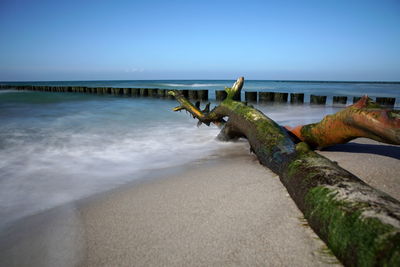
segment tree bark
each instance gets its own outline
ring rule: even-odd
[[[366,96],[364,96],[356,103],[332,115],[328,115],[318,123],[298,126],[293,128],[286,126],[285,128],[300,140],[305,142],[313,148],[319,149],[336,144],[346,143],[349,141],[359,137],[366,137],[381,142],[392,144],[400,145],[400,116],[399,112],[388,109],[383,109]]]
[[[359,265],[365,266],[382,265],[394,266],[400,264],[400,203],[390,196],[371,187],[352,174],[326,158],[316,153],[304,142],[294,143],[286,130],[258,110],[241,102],[234,101],[233,97],[239,93],[244,83],[244,78],[239,78],[232,88],[226,88],[227,98],[212,110],[200,110],[198,106],[192,104],[178,91],[170,91],[181,105],[173,110],[186,110],[199,120],[199,124],[204,123],[208,125],[214,123],[222,127],[220,139],[227,140],[243,137],[247,139],[252,150],[256,155],[261,163],[280,176],[281,180],[313,229],[327,244],[338,258],[346,265],[354,266]]]

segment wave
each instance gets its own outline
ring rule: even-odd
[[[32,112],[27,116],[14,117],[4,121],[4,126],[0,131],[0,228],[20,218],[72,201],[120,186],[131,181],[145,177],[151,171],[178,166],[213,155],[218,149],[230,145],[214,140],[219,131],[218,127],[196,127],[191,119],[183,114],[168,112],[171,108],[165,104],[158,103],[164,111],[160,113],[147,109],[153,103],[147,100],[132,106],[132,101],[116,100],[109,103],[99,101],[76,103],[67,102],[51,104],[42,109],[42,105],[31,106]],[[53,116],[45,115],[54,112]],[[139,118],[136,114],[142,114]],[[59,112],[55,113],[56,108]]]
[[[25,89],[24,91],[22,90],[8,89],[3,89],[5,90],[0,90],[0,94],[7,93],[17,93],[21,92],[22,93],[27,91]]]
[[[164,83],[166,84],[160,84],[161,86],[176,87],[204,87],[217,86],[221,86],[221,84],[210,84],[212,83],[205,84],[201,83],[187,84],[168,83]]]

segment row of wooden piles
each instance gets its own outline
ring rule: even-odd
[[[300,104],[304,103],[304,93],[293,93],[269,92],[245,92],[245,101],[255,103],[266,103],[270,102],[279,103],[287,103],[288,101],[293,104]],[[376,97],[376,103],[385,106],[394,106],[396,98],[386,97]],[[327,96],[310,95],[310,104],[325,105],[327,101]],[[334,96],[332,101],[334,105],[343,105],[347,104],[348,98],[347,96]],[[216,101],[223,101],[226,97],[226,91],[216,91]],[[353,97],[353,103],[357,102],[361,97]],[[235,100],[240,100],[239,98]]]
[[[104,94],[137,97],[148,97],[173,99],[173,97],[167,94],[168,89],[148,88],[125,88],[103,87],[61,86],[19,85],[0,85],[0,89],[11,89],[56,92],[72,92],[98,94]],[[266,103],[270,102],[279,103],[287,103],[288,101],[293,104],[300,104],[304,103],[304,93],[293,93],[269,92],[261,92],[249,91],[245,93],[245,101],[253,103]],[[185,97],[192,100],[196,100],[207,101],[209,98],[209,90],[205,89],[206,90],[180,90]],[[395,98],[387,97],[376,97],[376,103],[385,106],[389,106],[393,107],[395,103]],[[325,105],[327,100],[327,96],[310,95],[310,104]],[[333,105],[346,105],[348,98],[347,96],[333,96]],[[223,90],[215,90],[215,97],[217,101],[223,101],[226,97],[226,92]],[[353,103],[357,102],[362,97],[353,97]],[[241,101],[240,95],[235,100]]]
[[[173,96],[168,95],[168,89],[150,88],[125,88],[103,87],[88,87],[76,86],[78,87],[70,86],[43,86],[21,85],[17,86],[13,85],[0,85],[0,88],[5,89],[30,90],[34,91],[57,92],[69,92],[82,93],[101,94],[118,95],[122,96],[139,97],[144,97],[165,98],[174,99]],[[208,90],[180,90],[184,96],[190,99],[195,100],[200,100],[204,101],[208,100]]]

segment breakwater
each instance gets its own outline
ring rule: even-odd
[[[133,97],[148,97],[174,99],[167,92],[172,89],[148,88],[131,88],[109,87],[97,87],[75,86],[56,86],[34,85],[15,85],[1,84],[0,89],[28,90],[33,91],[56,92],[85,93],[102,95],[103,94]],[[255,91],[245,91],[243,96],[239,96],[238,101],[243,100],[252,103],[282,103],[301,104],[305,103],[305,94],[301,93],[273,92]],[[209,100],[209,90],[207,89],[196,90],[192,89],[180,89],[179,91],[186,97],[191,100],[205,101]],[[355,96],[351,97],[340,95],[332,96],[332,105],[345,105],[348,103],[356,103],[362,96]],[[374,100],[380,105],[388,107],[394,107],[396,102],[396,97],[376,97]],[[310,94],[309,102],[306,102],[307,103],[318,105],[325,105],[327,102],[327,96],[321,95]],[[223,101],[226,97],[226,92],[223,90],[215,90],[215,101]]]

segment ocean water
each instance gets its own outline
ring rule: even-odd
[[[332,96],[349,96],[348,104],[352,104],[352,96],[358,96],[367,95],[373,98],[378,97],[396,97],[396,107],[400,107],[400,82],[338,82],[316,81],[281,81],[259,80],[246,80],[242,92],[244,98],[244,91],[266,91],[294,93],[305,93],[305,102],[309,102],[309,97],[311,94],[328,96],[327,103],[332,104]],[[209,95],[210,99],[215,99],[215,90],[222,90],[225,86],[229,87],[236,81],[232,80],[121,80],[123,81],[114,80],[112,81],[86,81],[44,82],[21,82],[16,84],[44,85],[53,86],[77,86],[100,87],[149,88],[174,89],[210,89]]]
[[[172,108],[177,105],[176,101],[145,98],[137,98],[69,93],[59,93],[4,90],[0,90],[0,229],[17,220],[29,215],[123,185],[146,176],[149,172],[160,169],[181,166],[187,163],[212,156],[219,149],[236,144],[220,142],[215,139],[220,130],[214,126],[206,126],[196,127],[196,121],[184,112],[171,112]],[[263,112],[282,125],[295,125],[316,122],[325,115],[333,113],[341,109],[330,105],[315,107],[308,105],[295,105],[283,104],[258,106]],[[169,86],[176,87],[208,88],[212,85],[221,89],[223,81],[170,81]],[[382,89],[382,95],[394,96],[397,88]],[[150,87],[148,82],[138,81],[131,87]],[[91,82],[85,86],[100,86],[107,82]],[[158,80],[154,87],[161,87],[167,83]],[[113,81],[114,86],[129,86]],[[227,81],[224,86],[229,86],[231,81]],[[256,81],[247,87],[255,86]],[[333,89],[328,93],[336,94]]]

